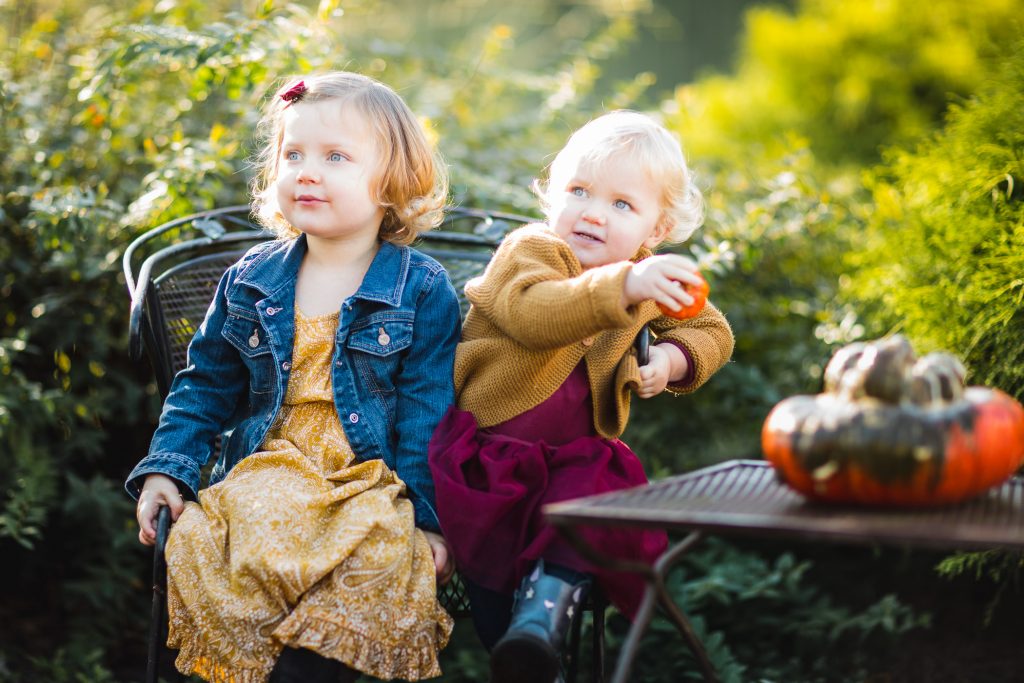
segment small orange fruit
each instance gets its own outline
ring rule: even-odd
[[[687,305],[678,310],[673,310],[658,302],[659,309],[666,315],[678,319],[684,319],[691,318],[699,314],[705,305],[709,291],[709,285],[699,273],[697,276],[700,280],[699,284],[682,283],[684,290],[692,296],[694,300],[690,305]]]

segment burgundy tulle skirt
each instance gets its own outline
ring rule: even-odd
[[[545,440],[528,441],[508,433],[543,432],[552,425],[538,427],[537,418],[511,421],[511,428],[480,430],[472,414],[452,407],[442,420],[430,444],[429,458],[435,484],[438,514],[443,532],[451,547],[460,572],[483,587],[510,595],[538,558],[592,574],[610,601],[631,620],[635,615],[644,587],[643,579],[634,574],[604,571],[584,559],[545,522],[540,509],[546,504],[641,485],[648,482],[639,459],[623,442],[588,434],[554,445]],[[592,526],[583,530],[584,538],[603,555],[652,563],[667,547],[667,536],[662,532]],[[545,420],[570,433],[591,422],[587,392],[586,409],[551,415]]]

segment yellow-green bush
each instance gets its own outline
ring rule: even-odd
[[[847,294],[869,306],[871,327],[877,332],[900,331],[912,338],[922,351],[949,349],[966,360],[969,382],[999,387],[1024,400],[1024,42],[1020,41],[999,74],[967,101],[951,106],[944,129],[915,146],[892,149],[870,177],[875,207],[863,237],[863,248],[849,257],[853,274]]]
[[[911,141],[939,125],[950,97],[969,94],[991,73],[991,62],[1021,31],[1020,6],[1015,0],[932,0],[925,6],[915,0],[872,0],[854,3],[843,0],[801,0],[795,12],[766,7],[749,11],[734,75],[711,76],[679,88],[674,105],[679,110],[679,127],[695,157],[748,158],[756,148],[770,147],[788,134],[807,139],[819,160],[830,162],[872,161],[882,145]]]

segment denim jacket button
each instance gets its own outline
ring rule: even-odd
[[[258,333],[255,329],[253,333],[248,339],[248,344],[251,348],[255,348],[259,346],[260,342],[259,335],[258,337]]]
[[[269,307],[268,307],[266,309],[266,314],[269,316],[273,316],[282,309],[279,308]]]
[[[289,361],[286,361],[282,362],[281,366],[284,371],[288,371],[291,367],[291,363]]]
[[[351,423],[356,423],[360,420],[358,414],[353,412],[349,415],[349,419]]]
[[[335,361],[335,366],[340,367],[341,367],[344,365],[343,361],[339,359],[340,360]]]

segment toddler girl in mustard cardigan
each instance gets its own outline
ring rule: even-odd
[[[429,452],[441,526],[469,589],[475,627],[491,654],[492,681],[553,681],[558,676],[560,653],[566,630],[593,578],[618,608],[632,618],[642,592],[641,579],[599,571],[560,539],[540,515],[544,504],[647,483],[638,457],[619,438],[627,423],[631,390],[644,399],[662,392],[687,393],[699,387],[730,358],[734,340],[724,316],[710,303],[696,317],[679,321],[660,312],[659,303],[676,310],[693,302],[680,283],[698,283],[694,261],[676,254],[651,255],[662,241],[685,241],[703,220],[703,203],[676,139],[648,116],[622,110],[601,116],[574,133],[551,165],[548,184],[537,187],[548,221],[520,228],[506,236],[483,275],[465,285],[471,306],[455,356],[456,403],[436,429]],[[606,529],[590,531],[586,540],[608,555],[653,561],[667,545],[663,533]],[[631,345],[644,323],[655,334],[647,366],[639,367]]]

